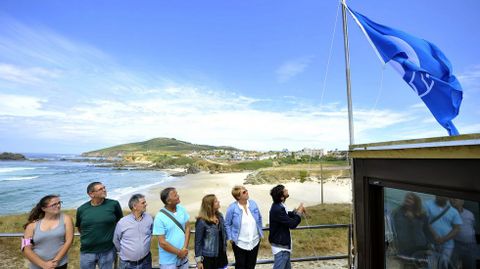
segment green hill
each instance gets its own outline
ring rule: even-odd
[[[193,151],[210,150],[239,150],[232,147],[218,147],[214,146],[193,144],[188,142],[183,141],[172,138],[155,138],[150,140],[145,141],[119,145],[111,147],[93,151],[82,153],[82,156],[93,157],[111,157],[116,156],[123,155],[127,153],[142,152],[154,152],[177,153],[185,153]]]
[[[0,153],[0,161],[5,160],[26,160],[26,157],[24,155],[16,153],[6,152],[2,152],[4,153]]]

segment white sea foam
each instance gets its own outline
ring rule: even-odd
[[[12,172],[28,170],[33,170],[38,168],[32,167],[3,167],[1,168],[0,169],[0,173],[8,173]]]
[[[16,177],[11,177],[0,179],[0,181],[15,181],[26,180],[35,179],[39,177],[40,176],[18,176]]]
[[[123,208],[124,203],[128,203],[128,200],[132,194],[137,193],[141,193],[145,195],[147,190],[152,188],[153,187],[163,183],[166,181],[169,181],[169,179],[163,179],[159,181],[151,184],[149,184],[143,185],[139,187],[128,187],[115,189],[110,192],[108,196],[113,199],[119,200]]]

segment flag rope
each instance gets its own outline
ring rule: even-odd
[[[381,70],[381,75],[379,88],[377,94],[373,107],[372,106],[371,111],[373,114],[377,106],[381,96],[383,92],[383,85],[384,75],[386,67],[386,64],[383,64]]]
[[[321,95],[320,102],[320,109],[322,108],[324,95],[326,88],[326,83],[328,75],[333,48],[335,34],[336,32],[337,25],[339,14],[339,12],[341,4],[339,3],[338,7],[337,8],[336,16],[332,33],[330,45],[329,54],[327,60],[326,68]]]

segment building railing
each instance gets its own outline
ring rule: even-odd
[[[299,226],[295,230],[323,229],[348,228],[347,239],[347,253],[342,255],[318,256],[291,258],[291,262],[321,261],[330,260],[344,259],[348,259],[348,268],[351,268],[350,261],[351,263],[351,253],[350,249],[351,243],[351,234],[352,224],[326,224],[325,225],[321,225]],[[24,233],[0,233],[0,238],[5,237],[22,237]],[[259,259],[255,264],[271,264],[275,261],[272,259]],[[196,268],[196,264],[190,264],[189,267],[192,268]],[[233,262],[228,264],[229,267],[236,264]],[[269,230],[269,227],[264,227],[263,230]],[[75,236],[79,236],[79,233],[75,233]],[[153,269],[157,269],[160,267],[153,267]],[[190,233],[194,233],[193,229]]]

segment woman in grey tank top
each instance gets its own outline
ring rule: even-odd
[[[73,241],[73,235],[74,231],[72,218],[61,213],[61,201],[59,195],[47,195],[41,199],[31,211],[27,222],[24,226],[25,230],[22,242],[22,250],[26,258],[31,262],[29,268],[32,269],[62,269],[67,268],[68,258],[67,253]]]

